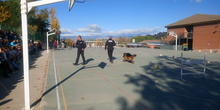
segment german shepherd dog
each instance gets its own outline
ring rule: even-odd
[[[126,59],[127,60],[134,64],[133,58],[137,56],[138,55],[134,54],[133,55],[129,53],[124,53],[123,56],[124,60],[123,58],[123,63]]]

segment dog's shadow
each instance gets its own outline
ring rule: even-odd
[[[130,60],[124,60],[121,62],[126,62],[134,64],[135,61],[131,62]]]

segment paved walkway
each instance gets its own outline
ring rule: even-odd
[[[185,81],[179,80],[180,68],[180,58],[181,52],[179,51],[158,50],[142,48],[116,48],[114,51],[114,55],[115,59],[112,65],[107,59],[107,52],[102,48],[86,48],[85,55],[88,62],[86,66],[82,65],[76,66],[72,65],[76,57],[76,49],[68,49],[52,51],[50,55],[50,64],[48,68],[47,84],[46,87],[41,104],[41,108],[44,110],[196,110],[194,109],[203,110],[217,110],[220,106],[220,85],[220,72],[219,68],[220,62],[220,58],[219,54],[207,54],[207,58],[211,63],[207,64],[207,77],[212,78],[209,80],[200,78],[199,76],[184,76]],[[137,58],[134,58],[136,64],[132,64],[128,62],[122,62],[122,57],[124,52],[128,52],[137,54]],[[204,58],[203,53],[184,52],[184,56],[187,58],[193,59],[197,58],[202,59]]]
[[[114,62],[112,65],[107,59],[107,52],[102,48],[85,48],[85,56],[89,64],[76,66],[72,65],[76,57],[76,49],[65,49],[53,51],[50,52],[49,58],[46,53],[42,53],[42,56],[37,65],[33,63],[32,69],[36,68],[37,73],[30,73],[32,78],[34,74],[38,75],[31,81],[37,83],[42,86],[35,86],[31,84],[32,88],[31,104],[33,110],[196,110],[218,110],[220,101],[220,55],[207,53],[207,58],[208,62],[206,70],[208,79],[203,79],[198,75],[191,75],[182,77],[187,81],[179,81],[180,67],[180,59],[181,51],[173,51],[156,49],[138,48],[116,48],[114,51]],[[23,92],[22,83],[22,77],[19,77],[16,84],[15,82],[11,87],[10,92],[5,95],[0,101],[0,110],[20,110],[24,106],[23,101]],[[138,56],[134,58],[135,62],[134,64],[127,62],[122,62],[122,57],[124,52],[134,53]],[[203,53],[187,52],[183,52],[186,59],[203,59]],[[6,82],[1,83],[1,87],[7,87]],[[43,90],[44,80],[46,82],[45,87]],[[34,93],[40,94],[37,97]],[[197,67],[201,67],[201,65],[196,65]],[[42,77],[40,79],[36,78],[40,76]],[[47,60],[49,65],[47,67]],[[48,73],[46,74],[39,74],[41,73]]]
[[[23,110],[25,105],[24,102],[24,90],[23,73],[22,69],[18,71],[16,71],[13,75],[12,73],[10,78],[4,78],[0,77],[0,110]],[[48,61],[48,56],[50,55],[45,52],[47,51],[37,51],[36,54],[29,57],[30,59],[30,88],[31,100],[31,104],[35,102],[42,96],[45,84],[47,69]],[[38,106],[40,104],[37,104],[34,106]],[[22,64],[19,65],[22,66]]]

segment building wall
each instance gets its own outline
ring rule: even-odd
[[[175,33],[178,35],[178,38],[181,34],[182,36],[182,33],[186,32],[186,29],[184,27],[180,27],[178,28],[168,28],[167,31],[167,36],[166,40],[165,40],[167,44],[173,44],[170,42],[175,42],[175,37],[169,36],[169,32],[173,31]]]
[[[193,49],[196,50],[214,49],[220,49],[220,26],[217,25],[219,24],[213,24],[209,25],[204,25],[198,26],[194,26],[193,39]]]
[[[217,22],[216,24],[202,25],[198,25],[193,27],[193,38],[192,49],[195,51],[208,52],[212,52],[210,53],[217,51],[220,53],[220,26]],[[178,37],[182,36],[183,37],[187,37],[182,33],[187,33],[185,27],[180,27],[176,28],[168,28],[167,31],[167,37],[166,41],[169,45],[171,41],[175,41],[175,38],[168,35],[170,31],[173,31],[178,34]]]

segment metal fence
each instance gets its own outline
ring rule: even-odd
[[[0,24],[0,29],[8,31],[19,32],[17,31],[21,30],[21,28],[13,27],[9,27],[1,25]]]
[[[171,50],[175,50],[176,46],[174,45],[160,45],[160,49]],[[185,50],[183,45],[178,45],[177,48],[177,50]]]
[[[35,32],[35,33],[31,35],[31,34],[28,35],[28,39],[30,40],[39,41],[37,40],[45,41],[46,39],[46,32]],[[15,32],[19,34],[21,33],[21,28],[19,27],[9,27],[1,25],[0,26],[0,30],[11,31]]]

